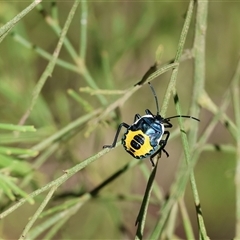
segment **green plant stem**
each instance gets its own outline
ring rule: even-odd
[[[65,38],[63,39],[63,43],[68,52],[73,60],[77,66],[78,70],[80,73],[84,78],[89,85],[91,87],[95,89],[99,89],[96,83],[89,72],[89,71],[85,63],[85,59],[78,56],[78,55],[71,43],[65,35]],[[54,21],[51,16],[47,14],[41,3],[38,7],[39,12],[40,12],[45,20],[53,30],[58,36],[61,36],[63,31],[60,27],[57,21]],[[80,52],[82,56],[85,56],[86,48],[87,25],[87,21],[85,21],[85,25],[81,30],[81,41]],[[87,1],[82,0],[82,17],[87,17]],[[105,97],[101,95],[97,95],[97,96],[99,100],[102,105],[106,105],[107,101]]]
[[[35,126],[22,126],[10,124],[6,124],[0,123],[0,129],[15,131],[26,132],[34,132],[37,130],[33,127]]]
[[[174,63],[179,64],[183,50],[186,38],[191,21],[194,5],[194,1],[190,1],[188,8],[187,14],[181,34]],[[142,239],[143,235],[146,214],[151,194],[153,182],[149,180],[148,188],[146,188],[150,190],[147,190],[144,196],[145,202],[144,200],[137,220],[138,224],[138,227],[136,235],[136,239]],[[167,108],[171,95],[172,92],[175,88],[178,71],[178,64],[173,70],[169,84],[164,98],[163,106],[161,111],[161,115],[164,116],[166,112]],[[160,238],[161,231],[159,227],[156,227],[153,232],[151,238],[156,239]],[[169,208],[167,213],[166,215],[167,217],[170,212],[171,208]],[[155,167],[153,170],[153,179],[154,177],[154,171]]]
[[[148,182],[145,192],[144,197],[142,201],[141,207],[138,215],[137,218],[135,225],[138,224],[136,233],[135,240],[142,239],[143,237],[143,235],[145,224],[147,214],[147,210],[149,205],[151,193],[153,188],[153,185],[157,169],[157,164],[156,164],[152,171],[150,176]]]
[[[198,117],[200,113],[200,108],[197,104],[198,99],[204,90],[205,78],[205,53],[206,37],[207,21],[208,5],[208,1],[198,1],[197,4],[196,18],[195,33],[193,49],[194,59],[194,83],[192,103],[190,111],[190,116]],[[200,235],[200,239],[208,239],[205,226],[200,203],[200,200],[193,170],[190,175],[190,179],[196,210],[199,227]],[[190,144],[189,149],[193,149],[197,141],[198,125],[190,132],[189,136],[189,140]],[[190,156],[193,152],[192,150],[187,159],[187,165],[190,161]]]
[[[37,7],[37,9],[47,23],[57,35],[57,36],[61,38],[62,32],[64,28],[62,30],[58,23],[58,21],[55,21],[47,12],[44,8],[42,4],[39,4]],[[76,61],[77,58],[78,60],[78,56],[77,53],[72,45],[66,36],[65,36],[63,40],[63,43],[68,52],[72,58],[73,59]],[[78,2],[77,4],[79,4],[79,3],[80,0],[76,1]]]
[[[58,213],[51,217],[46,221],[41,224],[39,224],[34,230],[34,228],[29,232],[28,237],[31,239],[35,239],[41,234],[46,231],[46,230],[52,226],[52,228],[48,231],[46,235],[44,235],[44,240],[49,240],[54,239],[53,236],[58,233],[58,232],[61,228],[69,219],[72,216],[78,211],[82,204],[78,202],[78,203],[71,207],[65,210]]]
[[[67,91],[70,96],[76,101],[80,104],[81,104],[84,109],[86,112],[90,112],[94,111],[94,109],[92,105],[82,97],[75,91],[72,89],[68,89],[68,91]]]
[[[195,203],[198,221],[200,229],[201,235],[205,240],[207,239],[206,231],[201,209],[199,196],[197,188],[196,180],[195,179],[194,173],[193,170],[190,174],[190,181]],[[191,152],[187,137],[183,126],[182,119],[180,118],[178,118],[179,124],[181,131],[181,137],[183,145],[184,152],[186,163],[188,166],[191,160]],[[180,105],[178,100],[175,103],[176,105],[177,114],[180,115],[181,115]],[[174,91],[175,98],[179,99],[178,98],[177,95],[178,94]],[[193,129],[196,131],[197,131],[198,128],[197,127]],[[194,123],[197,124],[199,123]]]
[[[180,38],[178,45],[177,52],[174,61],[175,64],[179,64],[183,52],[184,46],[186,39],[187,35],[190,25],[192,17],[194,5],[194,1],[192,0],[191,0],[189,4],[186,17],[183,28],[181,33]],[[170,82],[167,88],[164,99],[163,105],[161,111],[161,115],[164,116],[165,116],[170,99],[172,91],[175,87],[176,83],[176,79],[178,71],[178,66],[176,66],[173,70],[171,77]]]
[[[75,14],[75,12],[79,3],[78,0],[76,0],[72,8],[69,13],[68,17],[65,24],[60,36],[60,38],[52,56],[51,60],[47,66],[45,70],[41,76],[33,92],[33,96],[29,107],[19,122],[20,125],[23,125],[29,116],[36,103],[40,93],[46,81],[51,75],[55,66],[66,35],[72,20]]]
[[[180,186],[186,184],[187,179],[183,179],[181,184],[178,186],[178,191],[174,192],[172,197],[171,197],[163,208],[162,212],[161,217],[155,227],[150,237],[150,239],[159,239],[161,234],[163,230],[163,227],[168,217],[172,207],[176,199],[175,197],[178,197],[177,192],[179,195],[181,187],[179,188],[179,186]],[[184,45],[188,31],[191,22],[194,6],[194,1],[192,0],[189,3],[189,4],[186,17],[183,28],[181,34],[177,50],[177,53],[174,62],[177,63],[180,61],[182,52],[183,52]],[[177,75],[178,71],[178,67],[176,67],[175,69],[174,67],[171,77],[170,82],[166,91],[162,108],[161,114],[164,116],[166,112],[167,108],[171,95],[172,92],[175,88]]]
[[[52,188],[48,195],[39,209],[35,214],[36,214],[33,221],[29,222],[28,228],[23,232],[22,236],[25,237],[27,232],[28,232],[33,223],[42,211],[46,205],[52,195],[57,188],[59,186],[69,179],[69,178],[92,162],[96,160],[101,156],[107,153],[109,150],[104,149],[96,155],[87,159],[74,167],[64,172],[66,173],[57,179],[51,182],[42,188],[37,190],[30,194],[29,195],[28,197],[32,197],[32,198],[49,189]],[[139,164],[139,160],[134,159],[134,160],[127,164],[122,168],[118,171],[112,175],[102,183],[91,191],[84,194],[78,199],[77,204],[80,202],[81,204],[77,207],[79,208],[80,207],[89,200],[93,197],[97,195],[102,188],[108,185],[108,183],[112,181],[117,178],[117,177],[136,165]],[[14,205],[4,212],[0,214],[0,219],[4,218],[5,217],[26,202],[25,198],[19,200],[19,202]]]
[[[79,171],[86,167],[87,166],[91,163],[95,161],[105,154],[110,151],[109,149],[105,149],[101,151],[80,163],[70,169],[64,171],[64,174],[60,177],[54,180],[43,187],[29,194],[29,197],[34,197],[47,190],[56,185],[58,186],[62,184]],[[14,205],[2,213],[0,215],[0,219],[4,218],[6,216],[15,210],[27,201],[26,200],[24,197],[23,199],[21,199]]]
[[[26,8],[20,13],[16,16],[10,21],[6,24],[0,28],[0,43],[7,35],[16,24],[18,22],[27,14],[39,4],[43,0],[36,0]]]
[[[211,151],[209,152],[218,151],[224,153],[235,153],[236,151],[236,149],[234,145],[226,144],[206,144],[202,147],[202,151]]]
[[[107,107],[98,117],[93,120],[91,125],[95,126],[116,108],[123,105],[140,87],[141,86],[134,86],[136,87],[131,87],[131,88],[126,90],[126,92],[122,97],[118,99]],[[174,64],[170,64],[159,69],[151,75],[149,77],[146,81],[146,82],[150,81],[164,73],[168,71],[177,66],[178,66],[178,63],[172,63]]]
[[[205,91],[199,96],[198,100],[198,103],[201,107],[206,109],[210,111],[213,115],[217,114],[219,110],[218,106],[214,103],[207,93]],[[234,139],[235,139],[238,137],[236,136],[237,130],[236,126],[233,122],[227,115],[225,112],[222,112],[221,119],[220,117],[220,122],[226,127]]]
[[[232,92],[233,104],[235,116],[236,126],[237,130],[236,139],[236,171],[235,175],[236,193],[236,227],[235,238],[238,239],[240,238],[240,173],[240,123],[240,90],[239,92],[240,83],[239,85],[240,79],[240,61],[239,59],[236,71],[234,75],[232,84],[231,88]]]
[[[51,15],[54,20],[55,18],[55,21],[58,21],[59,17],[59,15],[56,1],[54,0],[52,0],[51,3]]]
[[[177,220],[178,216],[178,204],[176,201],[175,203],[172,207],[169,215],[169,219],[167,223],[166,224],[165,231],[166,239],[172,239],[174,238],[174,234],[176,227]]]
[[[20,240],[24,240],[27,236],[27,234],[32,226],[39,216],[44,209],[54,193],[58,187],[60,185],[54,185],[49,192],[44,200],[40,206],[29,221],[28,223],[25,227],[19,239]]]
[[[206,145],[205,145],[207,141],[212,133],[217,124],[221,119],[223,116],[223,114],[226,110],[229,105],[230,99],[230,92],[228,89],[224,95],[223,94],[222,102],[219,107],[217,112],[214,115],[214,116],[203,133],[199,138],[197,145],[195,145],[195,149],[193,151],[195,156],[198,151],[199,156],[201,152]],[[215,151],[217,148],[218,147],[215,147]]]
[[[40,151],[51,145],[53,142],[57,141],[63,137],[74,129],[82,125],[91,119],[98,114],[101,110],[102,109],[98,109],[77,119],[73,121],[69,124],[60,130],[43,141],[36,145],[32,147],[32,150],[35,150]]]
[[[81,59],[85,59],[87,47],[87,21],[88,13],[87,2],[86,0],[82,0],[81,3],[81,15],[80,24],[81,28],[80,43],[80,57]]]
[[[193,230],[189,216],[187,212],[187,210],[183,197],[179,199],[179,208],[182,216],[184,229],[185,229],[186,237],[186,239],[194,239],[194,237],[195,239]]]
[[[164,197],[161,187],[155,182],[153,186],[153,192],[156,197],[156,198],[159,204],[160,203],[162,202]],[[147,166],[146,164],[141,164],[140,166],[141,172],[142,170],[143,175],[146,180],[149,179],[150,171],[151,171]]]
[[[195,28],[195,34],[193,47],[194,63],[194,83],[193,94],[191,103],[190,114],[192,116],[198,117],[200,112],[200,108],[198,105],[198,100],[202,94],[204,90],[205,80],[205,47],[207,23],[207,19],[208,1],[199,1],[197,5],[196,23]],[[193,131],[190,135],[189,138],[191,143],[195,144],[197,140],[197,131]]]
[[[46,60],[51,61],[52,55],[38,46],[35,45],[30,42],[24,38],[16,32],[11,32],[11,35],[15,41],[19,43],[23,46],[28,49],[30,49]],[[75,72],[79,74],[81,73],[80,68],[75,65],[66,61],[63,60],[59,58],[56,61],[56,65],[60,66],[71,71]]]

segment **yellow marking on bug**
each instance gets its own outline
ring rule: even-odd
[[[132,154],[136,157],[144,156],[145,155],[149,153],[153,148],[150,143],[150,138],[140,130],[134,131],[129,130],[124,141],[125,141],[125,146],[128,151],[132,152]],[[145,144],[141,145],[140,149],[134,149],[134,153],[131,149],[133,149],[132,145],[131,147],[131,141],[135,138],[133,137],[139,134],[143,136],[144,136],[144,143]]]

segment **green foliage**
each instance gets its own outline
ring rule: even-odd
[[[1,108],[0,133],[0,199],[1,239],[175,239],[180,238],[221,239],[240,238],[240,181],[239,177],[240,151],[240,110],[239,79],[240,75],[239,46],[239,31],[231,25],[232,18],[237,22],[239,15],[237,10],[238,3],[222,3],[202,1],[176,2],[172,3],[151,1],[135,2],[98,2],[86,1],[64,2],[35,0],[31,5],[26,2],[3,2],[0,9],[2,25],[0,29],[0,104]],[[136,112],[143,116],[145,108],[155,109],[155,102],[146,84],[150,80],[160,100],[162,116],[186,114],[199,118],[201,123],[179,118],[174,125],[167,148],[170,155],[169,160],[164,156],[156,160],[156,168],[149,169],[150,164],[147,160],[141,161],[131,158],[120,146],[120,140],[114,150],[102,149],[103,145],[112,142],[116,128],[121,121],[131,123]],[[134,86],[138,81],[142,84]]]

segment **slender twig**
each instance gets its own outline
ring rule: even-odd
[[[62,138],[67,134],[76,128],[82,125],[88,121],[101,112],[101,109],[98,109],[77,119],[73,121],[63,128],[57,132],[31,148],[34,150],[36,150],[40,151],[44,149],[54,142],[55,142]]]
[[[39,4],[37,7],[37,9],[39,12],[43,17],[46,22],[59,37],[60,39],[62,35],[62,33],[64,30],[60,27],[58,21],[52,18],[52,16],[48,14],[48,13],[44,7],[43,4]],[[75,61],[78,59],[78,55],[74,48],[67,37],[65,36],[62,43],[65,47],[70,55]],[[78,0],[78,4],[79,2],[81,0]],[[66,22],[65,25],[66,27]]]
[[[235,175],[236,193],[236,227],[235,238],[238,239],[240,238],[240,176],[239,171],[240,173],[240,93],[239,89],[240,85],[240,61],[239,59],[235,74],[234,75],[232,84],[231,88],[232,92],[233,104],[235,116],[236,126],[237,130],[236,139],[236,171]]]
[[[97,86],[96,82],[91,75],[85,63],[85,59],[78,56],[78,52],[76,51],[75,50],[73,46],[67,37],[66,35],[63,42],[63,43],[68,52],[75,63],[77,65],[79,73],[81,74],[89,85],[90,86],[95,89],[98,89],[98,84]],[[57,21],[54,20],[47,12],[44,8],[42,4],[39,4],[37,8],[45,20],[57,35],[60,37],[63,30],[62,30]],[[81,31],[81,42],[80,53],[85,56],[86,47],[87,25],[87,21],[85,21],[85,25],[84,25],[82,30]],[[87,9],[87,1],[82,0],[82,7],[83,5],[82,12],[82,16],[87,17],[86,13]],[[97,95],[97,96],[100,101],[102,105],[106,105],[107,101],[105,97],[101,95]]]
[[[32,43],[26,39],[16,32],[12,30],[11,35],[15,41],[19,43],[23,46],[28,49],[30,49],[36,53],[44,59],[51,61],[52,57],[52,54],[48,53],[47,51]],[[70,70],[79,74],[81,74],[81,71],[78,66],[75,65],[59,58],[57,58],[56,63],[56,65],[60,66],[66,69]]]
[[[87,21],[88,13],[87,2],[86,0],[82,0],[81,3],[81,16],[80,23],[81,27],[80,44],[80,57],[81,59],[85,59],[87,46]]]
[[[141,207],[135,224],[138,225],[137,228],[135,239],[136,240],[142,239],[145,226],[146,219],[148,206],[149,206],[150,198],[153,186],[153,184],[156,174],[157,168],[157,164],[156,164],[151,173],[145,192],[144,197],[142,201]]]
[[[186,239],[195,239],[193,230],[189,216],[187,212],[187,210],[184,200],[183,196],[181,199],[180,197],[178,204],[179,202],[179,207],[182,217],[183,221],[183,225],[185,230],[186,235]]]
[[[218,114],[219,110],[218,106],[217,106],[206,92],[205,90],[199,97],[198,102],[198,103],[201,107],[206,109],[210,111],[213,115]],[[237,130],[236,126],[233,122],[227,115],[225,112],[222,112],[222,114],[220,118],[220,122],[225,126],[233,137],[235,140],[237,136],[236,137]]]
[[[181,34],[174,63],[178,64],[181,58],[188,31],[191,22],[194,6],[194,1],[190,1],[188,8],[186,17]],[[178,71],[178,66],[177,66],[173,69],[170,81],[166,91],[162,108],[161,113],[164,116],[166,112],[167,108],[171,95],[172,92],[175,88]],[[157,239],[159,238],[162,231],[162,230],[157,224],[156,228],[152,231],[151,239]],[[171,209],[172,208],[168,208],[166,213],[164,221],[165,222],[169,213]],[[147,201],[149,201],[152,187],[151,189],[150,187],[150,192],[148,193],[149,197],[148,197]],[[145,204],[146,209],[148,205],[149,204]],[[144,212],[147,210],[145,209],[142,211]],[[139,222],[141,223],[140,219]]]
[[[174,63],[179,64],[183,52],[184,46],[189,28],[192,17],[194,5],[194,1],[192,0],[191,0],[189,4],[186,17],[183,28],[181,33],[180,38],[178,45],[177,52],[174,61]],[[167,109],[168,103],[169,103],[172,91],[175,87],[176,83],[176,79],[178,72],[178,67],[175,67],[173,70],[171,77],[170,82],[167,88],[164,99],[163,105],[161,111],[161,115],[164,116],[165,116]]]
[[[136,87],[132,87],[124,91],[126,92],[122,97],[118,99],[110,105],[96,118],[92,121],[91,125],[93,125],[93,127],[102,120],[110,113],[115,109],[118,107],[123,105],[138,89],[139,91],[140,86],[134,86]],[[148,77],[147,81],[150,81],[164,73],[168,71],[177,66],[179,65],[175,63],[164,66]]]
[[[49,192],[42,203],[41,204],[40,206],[29,221],[28,223],[24,229],[19,239],[20,240],[24,240],[27,236],[27,234],[34,223],[38,218],[39,216],[42,212],[51,198],[54,193],[58,187],[60,185],[54,185]]]
[[[79,3],[80,2],[76,1],[73,6],[69,14],[63,29],[61,33],[60,38],[52,56],[52,58],[50,62],[48,64],[45,70],[41,76],[33,92],[33,96],[29,107],[25,113],[22,117],[19,122],[20,125],[23,125],[29,116],[36,103],[42,89],[46,81],[51,75],[55,66],[61,49],[64,41],[64,39],[67,33],[68,29],[75,14],[75,12]]]
[[[6,24],[0,28],[0,42],[4,39],[11,30],[16,24],[18,22],[27,14],[39,4],[43,0],[36,0],[32,3],[20,13],[16,16],[10,21]]]
[[[197,104],[197,100],[204,90],[205,78],[205,53],[206,37],[207,21],[208,5],[208,1],[198,1],[197,4],[196,21],[195,30],[195,34],[193,50],[194,58],[194,84],[192,102],[190,113],[193,116],[198,117],[200,112],[200,108]],[[194,172],[191,172],[190,177],[190,181],[193,193],[197,216],[199,226],[200,236],[201,238],[206,240],[208,238],[207,235],[201,208],[199,196],[195,179]],[[198,125],[195,126],[193,131],[190,132],[189,137],[189,143],[190,143],[189,150],[189,158],[186,158],[188,165],[190,161],[190,152],[193,153],[190,149],[193,149],[197,141]],[[183,133],[182,136],[184,138]]]
[[[52,181],[43,187],[29,194],[29,197],[34,197],[47,190],[56,185],[60,185],[62,184],[75,174],[90,164],[98,159],[105,154],[110,151],[109,149],[105,149],[103,150],[102,150],[96,154],[78,164],[70,169],[64,171],[64,174],[60,177]],[[12,212],[18,208],[26,202],[26,198],[22,198],[15,204],[5,211],[0,214],[0,219],[4,218],[5,217]]]

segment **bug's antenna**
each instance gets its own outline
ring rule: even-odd
[[[174,118],[180,118],[178,117],[185,118],[191,118],[192,119],[200,122],[201,121],[197,118],[191,116],[185,115],[177,115],[175,116],[167,117],[166,120],[168,120]]]
[[[151,89],[155,99],[157,111],[157,115],[159,115],[159,108],[158,99],[155,91],[150,82],[148,82],[149,85]]]

